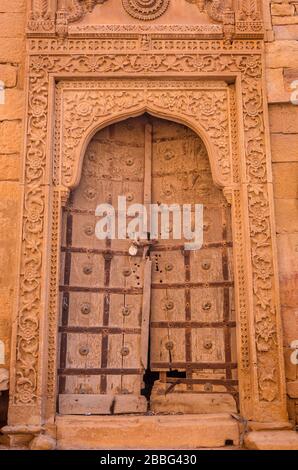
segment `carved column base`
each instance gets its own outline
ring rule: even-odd
[[[55,450],[56,448],[56,440],[50,436],[46,434],[41,434],[37,436],[30,442],[30,450],[42,450],[46,451],[51,450]]]

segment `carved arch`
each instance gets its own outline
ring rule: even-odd
[[[220,189],[232,185],[231,157],[232,153],[229,136],[228,87],[223,83],[219,87],[218,83],[207,87],[200,83],[187,85],[181,88],[181,84],[171,85],[170,89],[165,88],[164,82],[156,82],[151,89],[147,81],[140,82],[139,86],[144,88],[137,88],[128,82],[128,86],[122,82],[117,85],[126,88],[125,92],[118,92],[116,82],[114,91],[105,90],[105,83],[93,82],[96,90],[82,90],[72,94],[63,93],[64,126],[62,132],[62,149],[61,161],[62,175],[60,183],[65,187],[74,188],[79,184],[85,150],[92,137],[101,129],[111,124],[131,117],[135,117],[147,112],[159,118],[169,119],[187,126],[199,135],[206,147],[209,157],[213,181]],[[106,103],[112,103],[111,108]]]

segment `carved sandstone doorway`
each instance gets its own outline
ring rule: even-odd
[[[63,414],[101,414],[146,413],[149,407],[152,412],[174,412],[195,413],[238,410],[237,373],[231,221],[230,207],[220,190],[213,183],[206,148],[198,135],[184,125],[144,115],[114,124],[98,132],[89,144],[85,156],[80,184],[72,193],[63,213],[63,226],[60,291],[59,412]],[[172,218],[169,225],[169,238],[143,244],[134,257],[129,254],[130,240],[98,240],[95,235],[95,208],[102,203],[109,203],[116,207],[118,195],[125,196],[128,204],[204,204],[204,244],[202,250],[192,251],[184,249],[185,239],[173,240]]]

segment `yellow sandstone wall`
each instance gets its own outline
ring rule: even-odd
[[[17,245],[17,229],[20,218],[20,188],[19,184],[20,172],[22,138],[22,123],[24,112],[24,74],[25,40],[24,36],[25,22],[25,8],[26,0],[0,0],[0,79],[5,83],[5,104],[0,106],[0,340],[4,341],[6,350],[5,359],[5,366],[9,367],[9,349],[12,319],[15,299],[16,285]],[[0,364],[0,368],[4,366]]]
[[[278,255],[279,264],[282,314],[283,323],[287,388],[290,416],[298,421],[298,384],[297,367],[291,362],[290,357],[293,351],[289,348],[293,341],[298,340],[298,185],[298,105],[291,104],[292,82],[298,79],[298,0],[265,0],[264,5],[267,34],[266,55],[266,73],[268,96],[272,155]],[[298,81],[296,88],[297,92],[296,99],[298,99]]]

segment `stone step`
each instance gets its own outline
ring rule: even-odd
[[[271,431],[258,431],[250,432],[245,438],[244,442],[247,449],[256,450],[298,450],[298,433],[294,431],[286,430],[273,430]]]
[[[117,416],[57,416],[56,422],[57,426],[57,449],[63,450],[74,449],[103,449],[107,450],[124,449],[191,449],[224,447],[225,445],[234,446],[239,446],[239,429],[238,422],[228,414],[217,414],[176,415],[134,416],[129,415]]]

